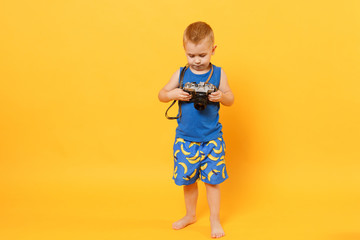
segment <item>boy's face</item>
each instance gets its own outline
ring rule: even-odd
[[[197,72],[205,71],[209,69],[211,57],[214,53],[216,48],[216,46],[212,46],[212,42],[207,39],[205,39],[200,42],[196,44],[190,41],[186,41],[184,45],[184,47],[189,67]]]

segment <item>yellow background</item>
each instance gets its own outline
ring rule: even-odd
[[[120,1],[108,0],[16,1],[0,2],[0,239],[8,240],[17,239],[206,239],[210,238],[209,215],[204,187],[201,183],[198,207],[198,222],[181,231],[173,231],[170,224],[184,214],[182,188],[175,186],[171,179],[173,170],[172,147],[176,123],[165,119],[164,113],[168,105],[158,102],[157,95],[175,70],[184,65],[186,60],[182,47],[182,34],[187,25],[198,20],[206,21],[213,27],[218,48],[212,62],[225,70],[236,99],[233,107],[222,107],[220,115],[227,147],[227,165],[230,179],[222,185],[222,219],[227,239],[314,239],[347,240],[360,239],[360,152],[359,148],[360,126],[360,4],[358,0],[330,1],[288,1],[284,0],[234,1]]]

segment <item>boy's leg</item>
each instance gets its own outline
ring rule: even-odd
[[[220,188],[219,184],[215,185],[210,185],[212,184],[205,183],[207,195],[207,198],[210,210],[210,214],[211,232],[211,236],[214,238],[219,238],[224,236],[225,234],[223,229],[220,223],[220,219],[219,215],[220,211]]]
[[[195,183],[188,185],[184,185],[184,195],[186,210],[186,215],[181,219],[173,223],[173,229],[174,229],[178,230],[183,228],[190,224],[194,223],[196,220],[196,208],[198,196],[198,186],[196,181]]]

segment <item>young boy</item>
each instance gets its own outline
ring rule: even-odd
[[[183,218],[173,223],[173,229],[181,229],[196,221],[196,207],[198,195],[198,191],[197,180],[199,179],[205,183],[210,211],[211,235],[214,238],[219,238],[224,236],[225,234],[220,222],[219,214],[220,206],[220,189],[219,184],[228,178],[225,166],[225,145],[222,135],[222,126],[219,122],[219,113],[220,103],[226,106],[232,105],[234,101],[234,97],[228,83],[226,75],[222,69],[210,63],[211,57],[215,53],[214,36],[212,29],[207,23],[201,22],[196,22],[189,25],[186,29],[183,36],[183,44],[188,63],[188,67],[183,76],[183,84],[190,82],[195,82],[198,84],[207,80],[217,88],[218,90],[208,95],[208,102],[204,110],[198,110],[194,108],[194,103],[190,101],[191,95],[182,89],[183,85],[179,87],[180,72],[182,68],[174,73],[170,80],[160,91],[158,97],[161,102],[168,102],[172,100],[178,100],[181,104],[176,132],[176,139],[174,145],[174,174],[173,178],[177,185],[183,185],[186,210],[186,214]]]

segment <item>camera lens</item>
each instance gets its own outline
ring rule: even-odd
[[[200,111],[205,110],[206,106],[206,104],[198,103],[194,103],[194,107],[198,110]]]
[[[195,99],[194,104],[195,109],[199,110],[200,111],[204,110],[206,108],[207,104],[207,97],[205,96],[199,96],[199,97]]]

